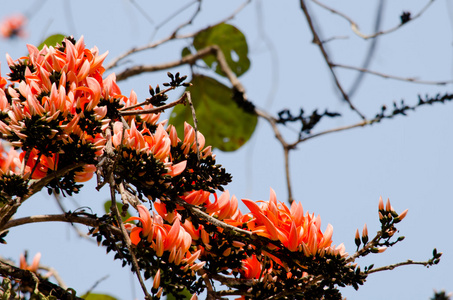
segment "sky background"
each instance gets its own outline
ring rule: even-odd
[[[399,212],[409,208],[409,214],[398,228],[406,240],[382,254],[367,257],[357,262],[364,267],[372,263],[377,267],[411,259],[421,261],[429,259],[434,247],[444,253],[439,265],[427,269],[421,266],[410,266],[370,275],[366,284],[357,291],[347,288],[340,290],[347,299],[430,299],[434,289],[453,292],[451,270],[453,266],[452,212],[453,208],[452,160],[453,102],[420,108],[413,112],[370,126],[322,136],[301,144],[290,154],[291,172],[294,199],[302,202],[304,209],[321,216],[324,230],[329,222],[334,228],[333,243],[345,243],[347,252],[354,253],[354,232],[366,223],[371,237],[379,228],[377,209],[379,196],[390,199],[394,208]],[[254,104],[274,115],[282,109],[289,109],[296,115],[301,107],[308,113],[315,109],[339,112],[343,117],[323,121],[313,132],[355,124],[361,120],[340,100],[326,64],[312,38],[298,1],[253,1],[229,23],[238,27],[247,38],[251,63],[249,71],[240,77],[249,98]],[[178,25],[188,20],[195,10],[194,5],[161,26],[177,9],[184,7],[189,1],[128,1],[124,0],[94,1],[7,1],[3,0],[0,18],[17,13],[28,13],[28,39],[0,40],[0,56],[2,76],[8,73],[4,54],[8,53],[15,59],[26,54],[26,43],[39,44],[46,36],[56,33],[85,37],[87,48],[97,46],[101,53],[109,51],[106,63],[131,48],[164,38]],[[130,271],[94,243],[78,237],[74,230],[66,223],[28,225],[12,229],[5,245],[0,245],[0,255],[18,261],[19,254],[27,249],[31,257],[38,251],[42,252],[42,264],[54,267],[69,286],[82,293],[105,276],[110,276],[98,284],[94,292],[108,293],[120,299],[144,298]],[[436,0],[421,17],[392,33],[380,37],[370,69],[392,75],[434,81],[452,80],[453,0]],[[271,186],[276,192],[279,200],[286,201],[287,195],[283,163],[283,151],[265,120],[260,120],[251,140],[238,151],[227,153],[216,151],[217,159],[233,176],[233,181],[227,188],[240,199],[267,200]],[[391,108],[393,101],[404,99],[409,106],[418,103],[418,95],[434,95],[451,91],[451,85],[423,85],[367,75],[351,101],[370,119],[377,114],[383,104]],[[370,42],[355,36],[345,20],[307,1],[324,39],[338,37],[327,44],[331,59],[336,63],[361,66]],[[339,9],[357,22],[364,33],[372,33],[378,1],[324,0],[325,4]],[[204,1],[199,17],[180,33],[191,33],[231,15],[244,1]],[[181,49],[189,43],[181,40],[130,57],[116,72],[134,64],[159,64],[180,59]],[[63,199],[63,205],[70,211],[86,205],[99,214],[103,213],[103,204],[108,197],[108,190],[94,191],[95,182],[91,180],[77,197]],[[424,7],[429,0],[385,1],[382,28],[387,29],[399,24],[402,11],[410,11],[414,15]],[[148,85],[166,82],[165,72],[137,76],[119,83],[124,95],[134,88],[140,100],[148,97]],[[17,217],[60,212],[54,200],[44,191],[30,199],[20,208]],[[349,89],[357,73],[349,70],[338,70],[339,78],[345,89]],[[297,125],[282,130],[287,141],[292,142],[297,138]],[[188,67],[178,67],[169,71],[191,75]],[[180,93],[174,92],[169,98],[176,99]]]

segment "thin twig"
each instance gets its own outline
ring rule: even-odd
[[[153,37],[161,27],[166,24],[178,15],[187,9],[195,3],[198,2],[198,6],[195,12],[189,20],[181,24],[175,29],[171,35],[172,36],[176,36],[177,33],[183,28],[188,25],[192,24],[193,21],[201,10],[201,0],[194,0],[194,1],[187,3],[181,8],[175,11],[168,17],[163,21],[157,25],[153,34]]]
[[[379,38],[374,38],[369,45],[363,62],[361,68],[368,69],[369,65],[370,65],[376,51]],[[376,32],[380,30],[381,26],[384,9],[385,0],[379,0],[378,7],[376,11],[376,15],[374,25],[374,29]],[[349,97],[352,98],[355,93],[358,89],[363,81],[365,77],[366,73],[362,72],[359,72],[353,82],[348,92]]]
[[[120,109],[119,111],[124,111],[133,109],[137,107],[143,106],[149,104],[150,104],[150,100],[153,98],[149,98],[144,101],[130,106],[126,106]],[[155,97],[163,95],[170,91],[175,89],[177,87],[172,86],[155,94],[153,97]]]
[[[366,272],[369,274],[378,272],[382,271],[391,270],[395,269],[395,268],[407,265],[422,265],[426,267],[430,265],[430,263],[426,261],[425,262],[421,262],[417,261],[407,260],[407,261],[394,264],[377,268],[374,268]]]
[[[212,47],[208,47],[198,51],[197,53],[188,55],[183,57],[179,60],[163,64],[157,65],[141,65],[130,67],[121,72],[116,75],[117,81],[121,81],[133,76],[148,72],[152,72],[164,70],[183,65],[187,64],[191,65],[195,63],[199,59],[205,56],[213,53]]]
[[[83,238],[91,242],[95,242],[94,240],[89,238],[87,234],[81,231],[78,227],[71,223],[72,227],[75,231],[79,237]],[[54,191],[53,190],[53,195],[56,201],[57,205],[60,209],[62,213],[66,213],[67,211],[61,202],[60,196]]]
[[[388,79],[392,79],[402,81],[414,83],[418,84],[435,85],[445,85],[453,83],[453,80],[445,81],[430,81],[420,80],[415,78],[409,77],[403,77],[391,75],[386,74],[370,70],[366,68],[363,68],[346,65],[334,63],[332,63],[332,67],[338,67],[340,68],[353,70],[374,75]]]
[[[348,104],[351,110],[357,113],[362,119],[366,119],[364,115],[353,105],[348,96],[341,85],[337,76],[334,70],[333,65],[330,59],[326,49],[319,36],[316,30],[313,22],[312,17],[309,12],[304,0],[300,0],[300,5],[308,23],[310,29],[313,35],[313,43],[318,46],[330,70],[333,77],[335,83],[343,98]]]
[[[52,276],[56,281],[61,288],[65,289],[69,288],[68,287],[63,280],[55,268],[41,265],[40,264],[38,268],[46,271],[49,272],[49,276]]]
[[[310,139],[321,136],[327,134],[341,131],[348,130],[353,128],[362,127],[373,123],[373,121],[367,121],[365,120],[354,124],[340,127],[327,130],[302,138],[291,144],[289,145],[293,147],[302,142],[304,142]]]
[[[352,30],[356,35],[366,40],[367,39],[374,38],[380,35],[387,34],[395,31],[406,24],[420,17],[429,7],[435,0],[431,0],[424,6],[420,12],[413,16],[406,22],[401,22],[396,26],[386,30],[376,32],[372,34],[367,35],[361,32],[359,28],[358,24],[345,14],[326,5],[316,0],[312,0],[313,2],[327,10],[343,18],[349,22]]]
[[[220,24],[227,22],[232,19],[244,8],[252,1],[248,0],[242,4],[230,15],[216,23],[207,27],[192,33],[183,35],[177,35],[178,31],[183,27],[179,26],[174,32],[165,38],[159,41],[140,47],[133,48],[120,55],[111,61],[105,68],[107,70],[117,66],[120,61],[129,56],[135,53],[150,49],[155,48],[169,41],[173,40],[191,38],[195,36],[200,32]]]
[[[161,106],[148,109],[128,111],[119,111],[122,116],[132,115],[149,114],[154,114],[165,111],[165,110],[180,104],[184,103],[187,98],[187,93],[184,93],[179,99],[171,103],[167,104]]]
[[[291,178],[289,168],[289,152],[291,148],[285,147],[284,150],[285,169],[285,171],[287,184],[288,196],[288,201],[290,205],[294,202],[294,199],[292,193],[291,182]]]

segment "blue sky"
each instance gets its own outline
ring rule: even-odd
[[[338,244],[344,242],[349,253],[354,252],[354,231],[367,223],[370,236],[378,230],[377,207],[379,196],[390,199],[395,209],[400,212],[408,207],[410,213],[398,228],[407,240],[382,254],[360,260],[359,264],[380,266],[410,259],[422,261],[430,258],[433,247],[444,253],[440,264],[429,269],[419,266],[411,266],[371,275],[364,286],[356,292],[351,288],[342,289],[343,295],[350,299],[430,299],[434,289],[452,291],[451,269],[453,265],[452,219],[450,214],[453,209],[452,161],[453,103],[420,108],[403,116],[366,127],[322,136],[300,144],[290,155],[294,199],[302,202],[304,209],[321,215],[324,230],[329,222],[334,228],[333,241]],[[316,109],[340,112],[342,116],[321,123],[314,132],[354,124],[361,121],[339,98],[328,69],[316,45],[311,43],[312,37],[297,1],[252,1],[231,23],[243,31],[249,44],[251,69],[240,78],[252,102],[272,114],[287,108],[297,113],[302,106],[307,113]],[[25,43],[38,44],[44,37],[54,33],[73,34],[76,38],[84,35],[87,48],[97,46],[101,52],[109,51],[107,62],[131,48],[164,38],[178,25],[186,21],[193,12],[193,6],[156,30],[156,26],[173,14],[175,7],[183,7],[186,1],[135,1],[152,20],[152,24],[130,1],[62,1],[48,0],[30,9],[31,1],[8,1],[2,7],[0,18],[15,13],[29,11],[31,17],[27,29],[30,35],[26,40],[0,41],[0,56],[2,75],[7,73],[5,52],[16,58],[26,54]],[[27,248],[32,256],[40,250],[43,255],[41,263],[55,267],[68,285],[83,293],[106,274],[110,276],[98,285],[95,291],[108,293],[121,299],[142,298],[142,292],[135,284],[135,294],[131,293],[132,276],[110,255],[105,255],[105,250],[81,238],[66,224],[39,224],[11,230],[7,245],[1,245],[1,255],[17,260],[20,253]],[[443,81],[452,79],[452,26],[453,5],[451,0],[437,0],[422,17],[379,39],[375,56],[369,68],[376,71],[402,77],[416,77],[422,80]],[[270,127],[264,120],[259,120],[258,127],[251,140],[240,150],[230,153],[216,152],[218,161],[233,175],[233,182],[227,188],[239,198],[267,199],[272,186],[281,202],[287,198],[283,164],[283,152]],[[370,119],[380,111],[380,107],[404,99],[407,104],[416,104],[420,96],[451,92],[451,86],[424,85],[367,75],[351,101]],[[369,43],[354,35],[344,20],[308,1],[324,38],[338,37],[327,44],[332,61],[360,67]],[[325,0],[326,4],[341,10],[358,23],[362,32],[371,33],[377,1],[342,1],[341,5],[331,0]],[[204,1],[199,17],[181,33],[190,33],[230,15],[243,1]],[[186,43],[183,39],[131,57],[124,66],[136,64],[157,64],[177,60]],[[390,28],[398,24],[402,11],[418,12],[429,1],[417,0],[386,1],[382,29]],[[96,192],[91,181],[78,196],[62,201],[68,210],[87,205],[101,214],[104,201],[108,198],[107,191]],[[148,85],[164,82],[167,78],[164,72],[136,76],[119,84],[125,95],[133,88],[141,99],[148,97]],[[19,210],[19,216],[59,212],[54,200],[45,191],[31,199]],[[339,79],[348,90],[356,75],[354,71],[338,69]],[[297,126],[282,129],[285,138],[290,142],[297,138]],[[191,74],[187,66],[171,70],[185,74]]]

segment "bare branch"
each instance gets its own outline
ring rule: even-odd
[[[346,20],[350,23],[351,29],[356,35],[364,39],[369,39],[374,38],[380,35],[387,34],[395,31],[406,24],[420,17],[429,7],[435,0],[431,0],[424,6],[420,12],[415,15],[410,17],[410,19],[405,22],[401,22],[396,26],[386,30],[380,31],[367,35],[361,32],[359,28],[358,24],[345,14],[326,5],[322,3],[317,0],[312,0],[313,2],[327,10],[341,17]]]
[[[394,264],[377,268],[374,268],[367,272],[369,274],[378,272],[383,271],[392,270],[398,267],[409,265],[422,265],[426,267],[427,267],[433,264],[427,261],[421,262],[417,261],[407,260],[407,261]]]
[[[141,47],[133,48],[120,55],[116,58],[111,61],[105,68],[107,70],[117,66],[120,61],[129,56],[135,53],[154,48],[169,41],[174,40],[190,38],[196,36],[200,32],[207,29],[222,23],[224,23],[232,19],[244,8],[252,1],[248,0],[241,5],[230,15],[224,19],[214,24],[195,32],[189,34],[183,35],[177,35],[178,31],[187,25],[189,25],[191,21],[187,23],[181,25],[171,34],[167,37],[161,40]],[[116,81],[119,81],[118,76]]]
[[[337,76],[334,70],[333,65],[330,59],[326,49],[323,44],[313,24],[312,17],[309,12],[304,0],[300,0],[300,5],[303,12],[307,20],[310,29],[313,35],[313,43],[318,46],[330,70],[333,77],[335,83],[343,98],[348,104],[351,110],[355,111],[362,119],[366,119],[364,115],[358,111],[356,107],[352,103],[341,85]]]
[[[389,79],[391,79],[408,82],[419,84],[434,85],[443,85],[452,84],[453,80],[445,81],[429,81],[421,80],[411,77],[403,77],[391,75],[386,74],[374,71],[364,68],[357,67],[346,65],[334,63],[332,63],[332,67],[336,67],[340,68],[353,70],[366,73]]]

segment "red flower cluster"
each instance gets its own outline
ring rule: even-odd
[[[26,32],[25,34],[24,27],[25,25],[27,20],[25,16],[21,15],[13,15],[15,16],[10,16],[4,19],[0,24],[0,35],[4,37],[5,38],[10,38],[19,37],[23,38],[26,37]]]
[[[277,201],[275,193],[271,190],[270,200],[256,202],[246,199],[241,199],[251,212],[244,215],[238,208],[237,198],[226,191],[218,197],[214,193],[215,199],[211,202],[209,192],[200,190],[186,193],[181,199],[190,204],[204,207],[205,212],[211,216],[229,225],[244,229],[273,241],[280,241],[280,247],[273,243],[268,244],[269,251],[262,251],[262,255],[258,256],[253,254],[244,259],[241,267],[230,271],[240,273],[243,278],[250,279],[258,279],[262,276],[274,276],[281,273],[282,268],[291,276],[291,272],[286,264],[268,252],[283,248],[293,252],[297,252],[305,257],[311,257],[329,255],[345,257],[344,246],[332,246],[332,239],[333,227],[329,224],[323,234],[321,230],[321,219],[313,214],[304,213],[301,203],[293,203],[290,210],[284,203]],[[202,266],[209,255],[219,256],[219,253],[211,254],[218,250],[211,246],[210,241],[216,238],[216,233],[208,230],[201,224],[196,228],[188,218],[181,224],[180,207],[171,212],[167,211],[165,204],[157,200],[154,204],[155,212],[152,217],[146,207],[139,205],[140,218],[132,217],[128,221],[137,220],[141,222],[140,226],[128,224],[132,243],[137,246],[142,239],[147,241],[159,257],[166,251],[170,252],[172,262],[187,264],[180,268],[196,270]],[[238,241],[233,241],[220,255],[225,257],[251,246]],[[273,268],[266,267],[266,262],[270,260],[274,261]],[[223,232],[223,228],[217,227],[217,232]],[[195,263],[196,258],[201,262]]]
[[[165,168],[161,175],[178,176],[185,168],[186,162],[182,160],[173,166],[170,149],[180,142],[173,126],[163,129],[166,121],[156,124],[160,114],[144,114],[139,117],[129,116],[124,118],[127,124],[125,129],[119,118],[119,110],[125,109],[138,111],[153,108],[151,104],[137,106],[137,96],[132,90],[129,97],[124,96],[116,83],[116,76],[112,74],[103,79],[104,68],[102,64],[108,53],[100,54],[96,47],[90,50],[85,47],[83,36],[76,42],[71,38],[65,39],[62,44],[55,47],[44,46],[41,50],[32,45],[28,45],[28,56],[15,61],[7,54],[7,61],[11,71],[8,78],[0,77],[0,132],[2,140],[6,140],[16,149],[21,148],[21,153],[12,149],[8,154],[1,148],[1,168],[3,173],[9,171],[26,179],[40,179],[73,163],[84,163],[83,167],[78,168],[71,174],[73,182],[85,182],[93,176],[97,159],[103,152],[107,139],[112,139],[113,144],[122,156],[132,156],[145,153],[150,158],[162,162]],[[195,134],[191,125],[186,125],[183,145],[186,155],[193,148]],[[198,137],[200,148],[204,157],[212,155],[210,146],[203,150],[204,138],[199,132]],[[135,161],[141,161],[139,156]]]
[[[86,49],[82,37],[75,45],[69,40],[65,40],[62,46],[57,48],[44,46],[43,50],[39,50],[34,46],[28,45],[29,56],[15,61],[7,54],[7,60],[11,71],[9,81],[0,76],[0,113],[2,117],[0,123],[0,131],[2,138],[10,142],[16,148],[20,148],[24,151],[19,156],[20,164],[25,163],[24,176],[39,179],[45,177],[49,171],[58,170],[61,159],[69,145],[74,148],[86,146],[91,149],[94,156],[101,154],[105,143],[102,131],[108,125],[110,120],[105,118],[108,108],[98,106],[102,92],[106,87],[103,82],[102,77],[104,70],[102,63],[108,53],[99,56],[97,48],[90,50]],[[75,175],[75,181],[85,181],[91,178],[94,170],[94,165],[87,165]]]

